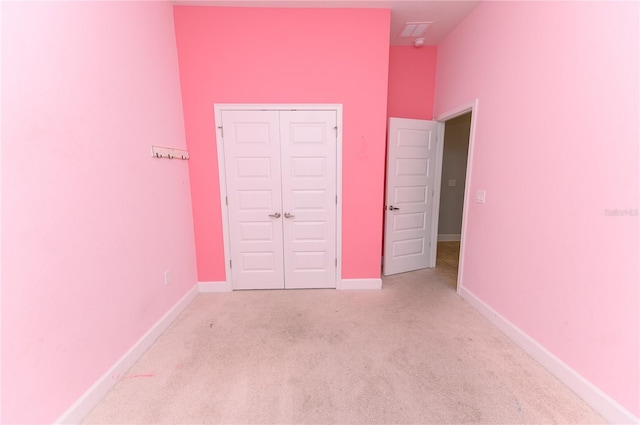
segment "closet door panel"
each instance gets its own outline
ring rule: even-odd
[[[224,135],[224,155],[227,189],[230,245],[231,249],[231,269],[233,289],[280,289],[284,287],[282,197],[281,196],[281,175],[279,117],[278,111],[222,111]]]
[[[337,117],[335,111],[280,111],[280,134],[282,161],[282,196],[283,208],[285,284],[286,288],[336,288],[336,175]]]

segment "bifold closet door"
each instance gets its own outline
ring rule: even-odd
[[[222,120],[228,207],[232,283],[234,289],[321,288],[336,288],[336,175],[337,117],[335,111],[222,111]]]

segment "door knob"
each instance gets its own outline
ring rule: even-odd
[[[399,208],[397,207],[393,207],[391,204],[389,207],[388,205],[388,210],[390,211],[399,210]]]
[[[284,215],[285,218],[293,218],[296,216],[287,212],[285,212]]]
[[[269,214],[270,217],[279,218],[281,217],[281,214],[278,212],[274,213],[276,214]]]

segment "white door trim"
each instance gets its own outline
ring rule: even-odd
[[[436,155],[435,186],[436,191],[433,206],[433,213],[435,218],[432,222],[434,226],[432,230],[432,244],[437,244],[438,230],[438,219],[440,203],[440,194],[441,186],[444,140],[444,122],[469,112],[472,112],[471,118],[468,153],[466,171],[464,200],[463,203],[463,213],[461,229],[461,239],[459,260],[457,278],[457,293],[460,294],[464,284],[464,269],[463,265],[466,251],[465,246],[465,237],[467,230],[469,207],[472,199],[471,182],[476,122],[477,124],[478,106],[478,98],[459,106],[439,115],[435,120],[443,123],[438,136]],[[434,267],[436,263],[436,249],[432,251],[431,267]]]
[[[214,122],[216,134],[216,148],[218,164],[221,214],[222,221],[225,270],[225,281],[228,287],[233,288],[232,284],[230,264],[231,253],[228,223],[229,219],[225,201],[227,195],[226,174],[221,126],[223,110],[247,111],[256,110],[274,111],[287,110],[316,110],[335,111],[337,116],[337,127],[336,180],[337,205],[336,216],[336,255],[337,259],[336,276],[336,288],[341,290],[342,246],[342,171],[343,104],[214,104]]]

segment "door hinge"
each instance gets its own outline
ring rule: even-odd
[[[228,207],[228,198],[229,197],[225,196],[225,203]]]
[[[337,267],[338,263],[337,258],[335,258],[335,267]]]
[[[232,268],[232,260],[229,261],[230,265],[230,268]]]
[[[335,200],[336,206],[338,203],[338,197],[336,194]]]
[[[223,126],[222,128],[222,126],[218,126],[218,129],[219,127],[221,133],[221,137],[224,138]]]

